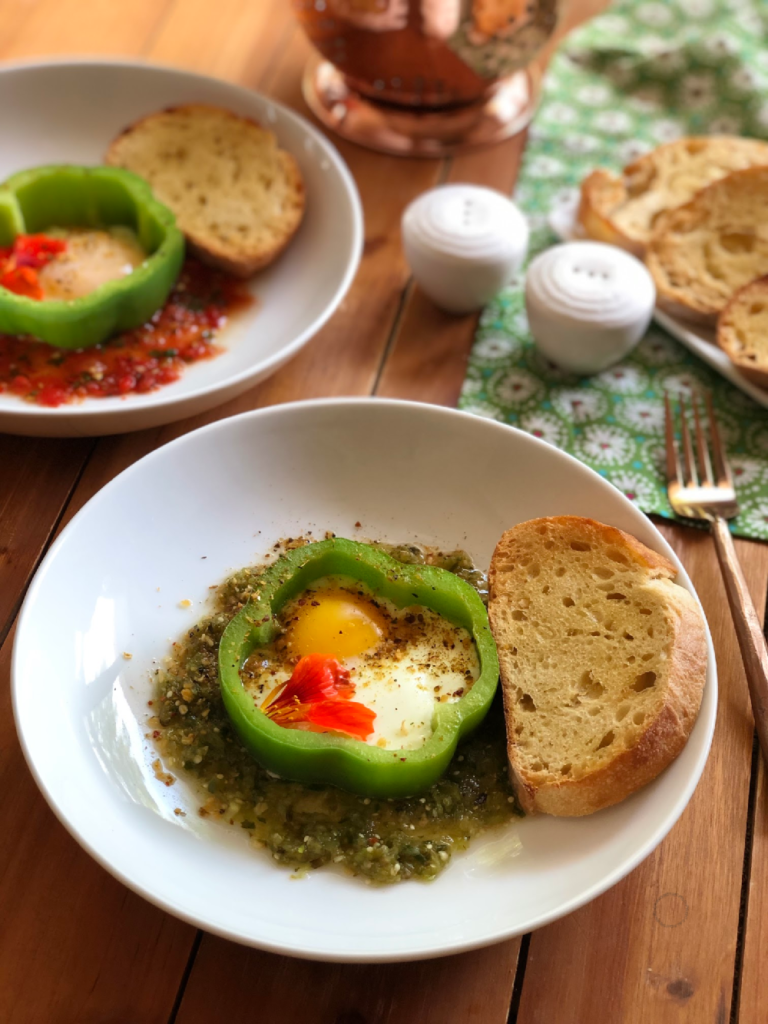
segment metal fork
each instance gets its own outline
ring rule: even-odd
[[[696,453],[695,457],[688,422],[687,404],[684,397],[679,396],[682,451],[682,464],[676,443],[674,417],[669,396],[665,393],[666,464],[668,496],[673,509],[680,516],[709,522],[712,533],[745,668],[758,737],[764,758],[768,763],[768,650],[761,626],[741,570],[727,522],[738,514],[739,509],[731,472],[720,436],[710,394],[705,395],[706,412],[713,459],[710,454],[699,411],[699,401],[693,394],[690,399],[693,413]]]

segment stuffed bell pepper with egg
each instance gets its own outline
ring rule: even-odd
[[[258,577],[252,598],[228,623],[219,646],[219,676],[225,708],[243,743],[262,765],[283,778],[311,784],[329,784],[370,797],[403,797],[424,791],[446,770],[460,738],[478,726],[490,708],[499,677],[497,653],[482,600],[471,586],[447,570],[432,566],[403,564],[370,545],[334,538],[290,550]]]
[[[98,344],[116,332],[134,329],[149,320],[165,301],[178,276],[184,256],[184,240],[171,211],[155,199],[148,185],[134,173],[114,167],[45,166],[17,173],[0,186],[0,332],[12,335],[27,335],[61,348],[84,348]]]

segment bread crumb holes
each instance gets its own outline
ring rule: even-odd
[[[615,734],[613,730],[609,730],[603,737],[598,745],[596,749],[601,749],[605,748],[609,746],[614,742],[615,738]]]
[[[637,676],[635,681],[632,685],[632,689],[637,692],[641,692],[654,686],[656,682],[657,677],[656,673],[652,671],[648,671]]]

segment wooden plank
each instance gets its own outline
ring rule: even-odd
[[[209,0],[172,0],[145,55],[152,61],[176,65],[238,82],[246,86],[261,87],[267,66],[281,55],[294,26],[290,4],[248,0],[217,0],[214,8]]]
[[[11,622],[19,607],[28,581],[38,562],[93,444],[87,440],[63,441],[19,438],[0,434],[0,477],[3,481],[0,496],[0,644],[4,640]]]
[[[0,841],[0,1020],[5,1024],[63,1024],[119,1020],[139,1024],[166,1024],[194,937],[194,929],[157,910],[111,877],[75,843],[47,806],[26,767],[13,725],[9,680],[12,633],[0,651]]]
[[[376,965],[345,965],[300,961],[246,949],[213,937],[205,937],[177,1016],[176,1024],[209,1024],[213,1021],[257,1020],[269,1024],[365,1024],[499,1024],[506,1021],[513,980],[517,941],[455,957],[402,964]]]
[[[745,928],[744,933],[740,985],[737,991],[739,1024],[764,1024],[768,1016],[768,996],[765,965],[768,960],[768,789],[765,766],[758,754],[758,769],[757,773],[752,843],[745,867],[748,873],[746,880]]]
[[[534,1024],[557,1019],[564,1006],[573,1020],[599,1020],[608,1024],[661,1023],[687,1021],[725,1022],[729,1019],[737,939],[753,730],[747,687],[738,647],[710,537],[697,530],[665,525],[663,531],[686,567],[705,607],[718,658],[720,693],[717,725],[712,751],[700,784],[684,815],[658,850],[624,881],[589,906],[532,935],[517,1024]],[[739,555],[758,608],[763,606],[768,578],[768,547],[744,541],[738,543]],[[569,970],[553,970],[553,964],[568,963]]]
[[[0,0],[0,52],[4,51],[18,35],[27,21],[34,13],[36,3],[23,0]]]
[[[31,5],[20,0],[4,0],[0,10],[0,57],[5,60],[18,60],[65,54],[100,54],[116,56],[139,55],[164,16],[169,0],[131,0],[130,5],[110,0],[39,0]],[[5,25],[6,13],[13,24],[11,28]]]

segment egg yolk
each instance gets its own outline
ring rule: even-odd
[[[359,655],[376,645],[386,632],[385,620],[372,604],[343,591],[325,591],[314,595],[298,608],[297,614],[288,631],[288,637],[291,653],[300,656],[319,653],[333,656],[340,660]]]

